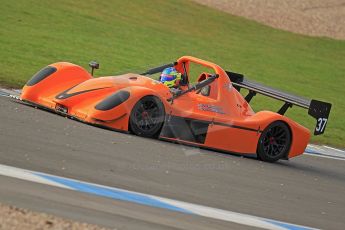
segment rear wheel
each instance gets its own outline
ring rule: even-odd
[[[274,162],[282,158],[286,157],[290,148],[292,139],[290,130],[288,126],[284,122],[280,121],[276,121],[272,123],[264,130],[259,139],[257,152],[258,154],[258,158],[264,161],[270,162]]]
[[[164,106],[162,102],[158,98],[154,96],[145,96],[136,103],[131,112],[130,119],[130,128],[133,133],[140,136],[149,137],[156,137],[161,129],[164,121],[165,113]]]

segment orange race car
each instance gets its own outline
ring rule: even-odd
[[[314,131],[315,135],[322,134],[326,126],[331,108],[331,104],[315,100],[307,100],[246,80],[241,74],[225,71],[217,65],[194,57],[185,56],[172,63],[151,69],[141,74],[130,73],[116,76],[93,78],[93,70],[99,67],[98,63],[91,61],[92,75],[78,65],[65,62],[54,63],[44,68],[34,75],[25,85],[20,96],[21,100],[29,104],[45,109],[91,124],[115,130],[133,133],[140,136],[157,138],[170,141],[247,156],[254,156],[264,161],[272,162],[297,156],[303,153],[310,138],[310,131],[284,115],[288,108],[294,105],[309,109],[308,113],[318,121]],[[278,112],[262,111],[255,113],[248,103],[258,93],[283,101],[284,103]],[[172,67],[180,74],[175,86],[171,87],[161,81],[153,79],[154,75]],[[240,92],[242,88],[248,90],[247,96],[243,97]],[[194,84],[189,83],[193,77],[199,76]],[[191,66],[197,66],[191,71]],[[200,72],[201,68],[208,70]],[[163,74],[158,78],[167,76]]]

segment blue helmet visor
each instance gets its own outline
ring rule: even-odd
[[[176,79],[176,76],[172,75],[164,74],[162,74],[160,79],[162,82],[167,81],[171,81]]]

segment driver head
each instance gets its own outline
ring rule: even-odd
[[[169,87],[169,88],[178,86],[179,82],[181,79],[181,73],[179,73],[174,67],[171,67],[164,69],[160,76],[159,81],[163,83],[164,84]]]

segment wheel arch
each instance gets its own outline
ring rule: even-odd
[[[309,142],[311,134],[310,135],[310,130],[301,125],[289,118],[281,115],[274,112],[268,111],[259,111],[246,121],[252,124],[255,123],[260,125],[260,130],[262,131],[274,121],[280,121],[285,123],[289,129],[291,136],[291,145],[288,154],[285,158],[291,158],[303,154],[306,147]]]
[[[291,138],[291,143],[287,152],[284,158],[281,159],[287,159],[303,154],[305,149],[307,146],[309,142],[311,134],[310,135],[310,130],[301,125],[287,117],[283,116],[279,117],[281,118],[276,119],[276,121],[280,121],[284,123],[288,128],[290,132]]]
[[[41,101],[41,98],[49,98],[54,96],[74,86],[92,78],[92,76],[83,68],[77,65],[71,63],[65,62],[57,62],[49,65],[45,67],[32,76],[32,78],[27,82],[23,88],[21,95],[21,99],[41,104],[44,100]]]
[[[87,121],[94,123],[98,123],[100,122],[106,126],[120,130],[126,131],[130,131],[130,115],[135,105],[143,98],[147,96],[153,96],[158,98],[163,104],[162,100],[153,90],[142,87],[134,86],[128,86],[130,87],[121,88],[117,90],[107,93],[103,98],[96,101],[89,106]],[[164,107],[164,112],[166,111]]]
[[[167,104],[165,99],[164,96],[149,88],[140,86],[131,86],[129,87],[121,89],[124,90],[128,90],[130,93],[130,97],[133,102],[132,105],[131,109],[133,109],[134,105],[143,98],[147,96],[152,96],[157,98],[161,101],[164,106],[164,112],[166,112],[167,108]]]
[[[257,153],[257,158],[261,160],[269,162],[273,162],[277,161],[281,159],[288,159],[288,157],[293,141],[292,137],[293,133],[289,123],[281,119],[276,119],[278,120],[273,120],[269,123],[266,126],[262,131],[260,136],[258,139],[256,151]],[[286,147],[282,150],[280,150],[285,152],[283,152],[277,153],[280,154],[276,156],[272,155],[274,156],[267,155],[266,151],[263,146],[265,141],[266,135],[270,136],[269,137],[269,141],[271,142],[270,138],[273,138],[273,141],[278,138],[279,140],[279,137],[273,136],[270,135],[274,135],[274,132],[270,134],[269,127],[274,128],[279,127],[287,130],[288,134],[288,141],[290,141],[286,143]],[[271,144],[272,143],[267,144],[270,146]]]
[[[277,119],[279,120],[275,120],[271,122],[271,123],[266,126],[266,128],[271,124],[275,122],[281,122],[286,125],[289,131],[291,140],[290,139],[290,144],[288,149],[286,153],[281,159],[285,159],[287,160],[294,140],[294,133],[289,123],[289,122],[284,119]],[[258,144],[259,146],[259,143]]]
[[[161,104],[163,109],[163,117],[162,124],[159,130],[163,127],[165,121],[166,107],[164,102],[160,96],[152,90],[148,89],[146,90],[144,90],[148,93],[143,95],[142,94],[138,94],[135,96],[137,96],[135,101],[132,106],[131,110],[129,114],[128,129],[130,132],[134,133],[132,128],[131,125],[131,121],[130,123],[132,112],[134,108],[137,104],[138,103],[142,100],[147,97],[153,97],[157,99]],[[161,132],[159,131],[156,133],[158,134]]]

